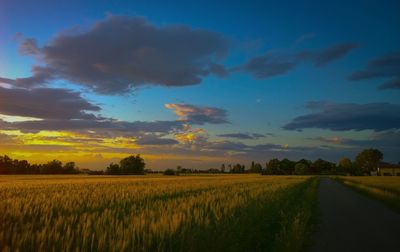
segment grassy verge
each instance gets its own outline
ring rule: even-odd
[[[348,179],[341,177],[335,177],[335,180],[361,193],[370,197],[381,201],[394,210],[400,213],[400,191],[395,188],[391,187],[385,187],[381,180],[386,178],[376,178],[375,181],[364,181],[367,180],[362,178],[354,179]],[[372,179],[367,179],[370,180]]]
[[[276,240],[273,251],[303,251],[311,245],[311,236],[315,231],[317,224],[318,207],[317,200],[317,194],[319,182],[319,178],[312,178],[297,188],[293,188],[293,192],[288,192],[288,198],[284,201],[282,206],[284,210],[281,213],[281,219],[280,230],[276,236]]]

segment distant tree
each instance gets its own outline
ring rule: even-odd
[[[225,164],[222,164],[221,167],[220,171],[221,169],[221,173],[225,173]]]
[[[325,160],[321,159],[316,159],[318,160],[314,161],[313,165],[312,165],[315,170],[316,173],[328,173],[335,172],[335,168],[336,166],[335,164]]]
[[[305,164],[301,162],[297,162],[299,163],[296,163],[294,170],[294,174],[299,175],[305,175],[307,172],[308,166]]]
[[[351,168],[352,163],[350,159],[346,157],[344,157],[340,159],[339,163],[339,167],[343,169],[347,169],[347,170]]]
[[[118,164],[111,163],[106,169],[106,174],[113,175],[117,175],[121,174],[120,168]]]
[[[261,164],[252,162],[252,163],[251,167],[249,171],[252,173],[261,173],[262,171],[262,166]]]
[[[293,174],[295,167],[295,165],[296,163],[286,158],[281,161],[280,162],[280,169],[283,174],[289,175]]]
[[[63,169],[62,162],[58,160],[55,160],[51,161],[41,167],[41,173],[44,174],[61,174],[63,173]]]
[[[297,163],[301,163],[306,165],[308,169],[310,166],[311,168],[312,162],[312,161],[305,159],[299,159],[301,160],[297,161]]]
[[[245,171],[245,166],[240,164],[236,164],[235,167],[234,165],[231,172],[234,173],[244,173]]]
[[[163,174],[169,176],[178,175],[178,174],[175,170],[171,169],[166,169],[168,170],[165,170]]]
[[[144,174],[145,163],[143,158],[140,157],[140,155],[135,155],[137,156],[132,155],[130,156],[125,158],[120,161],[120,166],[121,174],[125,174],[126,175],[130,174],[133,175],[140,175]]]
[[[271,159],[268,163],[266,171],[267,174],[272,174],[276,175],[277,174],[281,174],[280,166],[280,162],[279,159],[274,158],[276,159]]]
[[[371,149],[373,148],[369,149],[366,149],[360,152],[356,157],[355,162],[358,167],[364,172],[368,172],[376,170],[380,161],[384,158],[382,152],[377,149]]]
[[[250,168],[250,172],[253,172],[255,168],[255,162],[253,161],[252,160]]]
[[[221,172],[219,169],[215,168],[211,168],[206,171],[209,173],[211,173],[216,174]]]
[[[77,173],[76,167],[75,166],[75,162],[68,162],[64,165],[63,169],[65,173],[70,174]]]

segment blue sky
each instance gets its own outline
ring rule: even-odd
[[[384,136],[391,134],[391,139],[399,139],[400,119],[395,113],[399,111],[399,47],[400,5],[398,1],[301,1],[213,1],[63,1],[14,1],[2,0],[0,4],[0,78],[7,79],[1,84],[10,92],[22,88],[28,91],[39,88],[74,90],[85,101],[100,107],[96,112],[96,122],[107,120],[130,122],[178,121],[206,132],[199,135],[197,142],[178,139],[179,134],[198,134],[181,129],[176,129],[157,132],[140,131],[108,136],[108,140],[120,137],[132,140],[136,147],[118,152],[115,146],[107,146],[108,150],[92,147],[91,151],[103,155],[105,163],[129,152],[141,151],[151,159],[163,152],[161,148],[167,148],[172,162],[185,164],[185,159],[173,160],[177,156],[201,157],[202,162],[195,165],[207,167],[222,162],[247,162],[252,158],[261,161],[274,157],[299,158],[303,155],[311,159],[322,157],[333,161],[342,156],[354,156],[361,148],[374,147],[383,149],[387,161],[399,162],[400,147],[392,142],[388,143]],[[56,47],[61,51],[67,38],[81,35],[76,44],[83,43],[84,36],[91,37],[95,24],[111,25],[114,17],[121,18],[133,28],[141,25],[132,19],[140,19],[156,30],[153,35],[167,40],[156,42],[142,41],[140,31],[128,39],[141,42],[142,50],[154,47],[161,56],[150,54],[157,60],[174,50],[169,40],[180,43],[179,37],[161,37],[171,32],[170,27],[183,26],[191,32],[184,31],[172,34],[193,41],[193,47],[209,43],[207,48],[213,52],[201,54],[176,51],[178,59],[189,60],[208,74],[192,73],[201,79],[193,84],[178,79],[179,85],[170,83],[179,77],[181,65],[174,66],[174,59],[162,69],[168,80],[151,76],[152,66],[161,62],[143,58],[150,67],[133,74],[107,70],[107,83],[101,86],[113,92],[95,90],[94,75],[76,74],[77,69],[61,69],[47,48]],[[50,77],[41,83],[19,85],[13,79],[32,76],[31,69],[35,66],[41,66],[52,72]],[[40,151],[35,151],[34,145],[26,149],[26,153],[14,144],[3,148],[6,153],[22,156],[27,153],[39,160]],[[138,140],[145,136],[160,139],[174,139],[173,146],[152,142],[141,147]],[[14,137],[15,130],[23,130],[21,125],[6,121],[1,134]],[[96,48],[114,48],[112,39],[101,47],[101,42],[94,39],[87,55],[96,57]],[[126,77],[133,87],[123,93],[109,86]],[[266,136],[254,139],[230,138],[218,136],[229,133],[261,134]],[[37,50],[36,55],[20,55],[26,39],[33,39],[36,43],[31,49]],[[368,68],[368,62],[390,57],[391,63],[383,68]],[[15,116],[28,116],[26,112],[0,108],[0,115]],[[284,127],[304,115],[313,117],[291,129]],[[208,64],[218,64],[226,73],[224,77],[212,73]],[[374,77],[350,78],[352,74],[363,70],[374,73]],[[122,61],[107,58],[99,67],[114,67],[114,62],[123,67]],[[95,159],[84,157],[81,165],[92,167],[99,164]],[[77,128],[52,130],[66,132],[76,138]],[[89,149],[82,150],[85,143],[81,141],[75,153],[89,153]],[[307,104],[314,101],[325,102],[318,107],[306,108]],[[381,90],[377,88],[392,79],[395,84]],[[276,147],[265,150],[258,146],[272,143]],[[179,104],[180,108],[168,109],[165,104]],[[78,130],[94,132],[94,128],[83,127]],[[67,53],[56,60],[70,60]],[[45,140],[41,139],[41,145],[53,145]],[[45,132],[49,127],[38,128],[34,130]],[[83,119],[67,117],[62,119],[69,120]],[[190,36],[198,36],[200,42],[196,41]],[[75,59],[74,64],[87,60]],[[347,117],[340,114],[342,110],[348,113]],[[37,118],[50,121],[56,118]],[[340,124],[349,125],[338,130]],[[223,52],[222,57],[212,54]],[[228,148],[215,148],[223,144]],[[318,111],[328,113],[324,117]],[[108,39],[104,33],[99,37]],[[383,122],[376,126],[375,120]],[[245,145],[240,150],[238,143]],[[154,166],[163,166],[157,161]],[[9,103],[3,106],[16,106]],[[58,44],[55,38],[61,38]],[[216,110],[210,115],[209,110]],[[127,60],[133,64],[141,64]]]

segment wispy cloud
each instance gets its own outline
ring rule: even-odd
[[[352,81],[358,81],[370,79],[389,78],[389,80],[383,83],[378,87],[380,90],[391,89],[400,89],[400,52],[395,52],[387,54],[380,57],[370,60],[364,69],[359,71],[354,72],[348,76],[348,79]]]
[[[180,103],[182,104],[165,104],[165,107],[169,109],[174,110],[175,114],[179,116],[181,120],[188,123],[201,125],[206,123],[213,124],[219,124],[230,123],[227,119],[227,111],[223,109],[214,107],[198,106],[187,104]]]
[[[235,70],[239,70],[247,72],[251,74],[256,78],[261,79],[266,79],[272,77],[286,74],[294,69],[300,64],[307,61],[311,61],[315,67],[319,67],[324,66],[347,55],[349,52],[358,47],[358,45],[354,43],[343,43],[334,45],[323,50],[307,50],[295,53],[278,51],[272,51],[260,56],[255,57],[242,66],[235,68]]]
[[[224,134],[220,134],[216,136],[227,138],[231,138],[242,139],[244,140],[249,139],[254,140],[252,139],[257,139],[265,137],[265,135],[264,134],[252,133],[228,133]]]

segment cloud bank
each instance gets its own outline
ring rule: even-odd
[[[39,88],[30,90],[24,89],[12,89],[0,87],[0,114],[15,116],[32,117],[46,119],[95,119],[95,116],[84,111],[98,112],[102,109],[98,106],[93,104],[82,98],[80,93],[65,89],[43,88]]]
[[[217,33],[199,29],[192,29],[186,26],[155,26],[142,18],[121,16],[109,16],[105,20],[98,22],[88,30],[76,30],[60,33],[49,42],[40,48],[34,39],[26,39],[22,42],[20,50],[23,54],[30,54],[41,59],[44,65],[32,67],[32,77],[14,79],[1,78],[0,81],[22,87],[32,87],[44,85],[52,79],[63,79],[89,88],[99,93],[108,94],[114,94],[126,92],[135,87],[145,85],[178,86],[194,85],[200,83],[203,78],[211,73],[221,76],[228,74],[218,62],[226,55],[228,48],[228,43],[226,39]]]
[[[339,103],[317,102],[311,102],[307,104],[307,108],[314,110],[314,112],[294,118],[291,122],[283,126],[284,129],[289,130],[300,130],[308,128],[312,128],[327,129],[337,131],[354,130],[358,131],[367,130],[381,131],[400,128],[400,104],[382,103],[373,103],[365,104],[345,103],[341,104]]]

